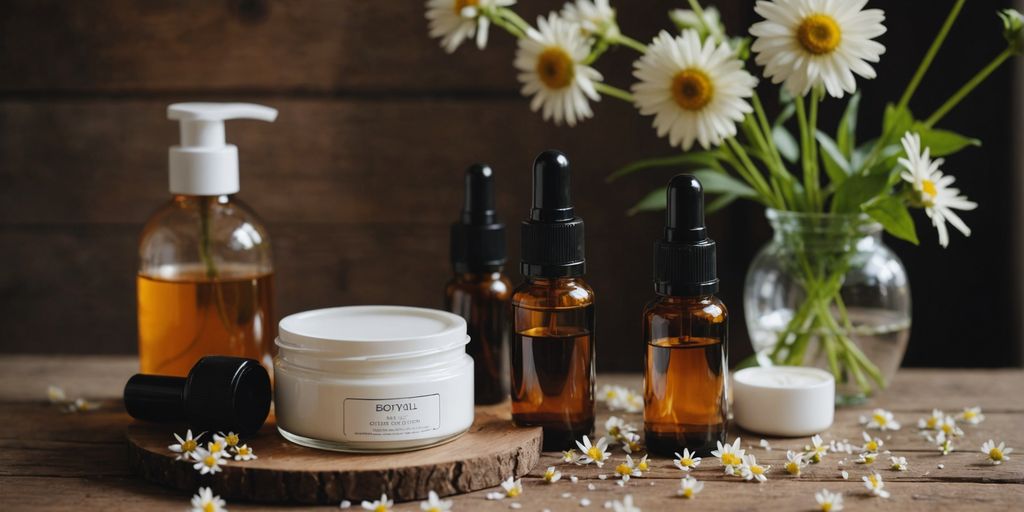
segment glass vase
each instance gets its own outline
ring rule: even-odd
[[[882,227],[865,215],[823,214],[801,213],[768,209],[765,214],[774,231],[773,239],[763,247],[751,263],[744,286],[744,303],[747,326],[759,364],[779,364],[821,367],[832,372],[837,381],[837,403],[841,405],[861,403],[888,384],[900,366],[908,342],[911,323],[911,296],[905,269],[901,261],[882,241]]]

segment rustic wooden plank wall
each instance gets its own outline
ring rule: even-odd
[[[367,303],[440,306],[442,287],[448,277],[447,228],[459,208],[462,169],[476,160],[492,163],[499,176],[499,210],[510,227],[510,274],[517,280],[518,223],[528,208],[529,164],[536,153],[551,146],[565,150],[574,162],[578,209],[588,223],[588,257],[599,304],[600,368],[632,371],[639,368],[638,310],[650,294],[650,250],[662,222],[659,215],[624,216],[625,209],[673,172],[654,172],[607,186],[603,178],[613,169],[638,158],[671,153],[633,108],[609,97],[596,106],[597,117],[572,130],[542,122],[519,96],[511,64],[515,44],[495,29],[488,52],[466,47],[449,57],[428,37],[421,1],[109,0],[90,2],[15,0],[0,5],[0,320],[4,325],[0,352],[124,353],[135,350],[134,272],[136,238],[147,215],[166,199],[166,148],[177,142],[177,126],[164,117],[167,103],[189,100],[253,101],[277,107],[282,114],[274,125],[236,120],[228,129],[229,139],[241,148],[242,197],[268,220],[275,245],[279,312],[285,314],[313,307]],[[953,303],[930,299],[931,271],[970,262],[976,250],[993,249],[1011,226],[1001,215],[1010,194],[978,178],[970,194],[993,208],[968,219],[980,232],[947,252],[898,248],[910,267],[918,307],[948,313],[915,328],[910,362],[957,365],[964,359],[928,349],[931,337],[972,327]],[[733,356],[748,352],[740,299],[745,266],[770,234],[757,208],[745,204],[716,215],[710,222],[720,245],[723,296],[732,309]],[[991,99],[969,107],[986,112],[987,124],[974,123],[991,148],[963,159],[1007,174],[1009,119]],[[627,31],[643,40],[669,25],[664,13],[680,2],[621,2],[620,19]],[[902,82],[928,41],[903,35],[898,57],[881,65],[895,82],[868,84],[875,94]],[[981,301],[994,318],[978,331],[992,338],[1009,339],[1013,306],[998,288]],[[629,49],[612,51],[600,64],[610,83],[629,84]],[[746,1],[717,2],[734,29],[748,25],[753,15]],[[519,7],[527,19],[558,6],[560,2],[527,0]],[[1010,75],[1002,74],[978,96],[1007,97]],[[967,363],[981,364],[1011,349],[996,342]],[[900,23],[916,22],[908,7],[880,1]],[[987,279],[1009,270],[1012,255],[996,254]],[[953,295],[969,292],[972,278],[948,284]],[[974,25],[992,16],[987,12],[964,17]]]

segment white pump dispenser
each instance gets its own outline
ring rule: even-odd
[[[167,111],[168,119],[180,121],[180,145],[171,147],[169,151],[169,184],[171,193],[196,196],[214,196],[238,193],[239,187],[238,146],[226,143],[224,121],[232,119],[253,119],[272,122],[277,118],[277,110],[266,106],[246,103],[177,103],[169,106]]]

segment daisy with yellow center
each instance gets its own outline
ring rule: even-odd
[[[454,503],[450,500],[441,500],[439,496],[436,492],[431,490],[428,494],[428,499],[420,503],[420,507],[423,512],[444,512],[452,509]]]
[[[866,453],[861,453],[855,461],[858,464],[863,464],[868,465],[874,463],[878,455],[877,453],[869,452],[864,452]]]
[[[240,440],[240,436],[233,432],[226,433],[228,434],[220,433],[214,435],[214,440],[221,443],[228,448],[234,448],[239,444]]]
[[[605,428],[607,432],[606,438],[610,444],[622,442],[631,438],[636,433],[636,427],[630,424],[626,423],[623,419],[616,416],[610,416],[605,423]]]
[[[216,435],[214,437],[214,441],[208,442],[206,450],[218,456],[224,456],[225,445],[223,440],[218,440]]]
[[[998,465],[1005,461],[1010,459],[1009,454],[1013,452],[1013,448],[1006,447],[1004,442],[1000,442],[997,446],[991,438],[981,446],[981,452],[987,456],[989,462],[994,465]]]
[[[697,454],[690,452],[688,448],[684,448],[683,454],[675,453],[674,465],[680,470],[689,472],[699,466],[702,458],[694,456]]]
[[[787,453],[787,461],[784,466],[784,467],[788,473],[794,476],[800,476],[803,467],[807,466],[807,463],[804,459],[804,454],[789,450]]]
[[[884,498],[888,498],[891,494],[889,492],[884,490],[884,483],[881,475],[876,472],[869,473],[869,475],[862,477],[865,486],[872,495]]]
[[[905,457],[890,457],[890,469],[897,471],[903,472],[908,470],[908,465],[907,461]]]
[[[557,470],[552,466],[546,469],[543,475],[544,481],[548,483],[554,483],[560,480],[562,476],[561,472]]]
[[[610,6],[609,0],[575,0],[575,2],[567,2],[563,7],[561,13],[562,18],[581,27],[584,35],[608,39],[614,39],[621,35],[616,20],[616,10]]]
[[[955,181],[954,176],[946,175],[938,168],[945,162],[940,158],[933,161],[930,157],[930,149],[926,147],[922,150],[920,136],[916,133],[906,132],[901,141],[907,158],[899,158],[898,161],[905,169],[900,175],[902,179],[910,183],[917,196],[917,201],[931,220],[939,235],[939,242],[942,247],[948,247],[949,237],[946,222],[950,223],[965,236],[970,236],[971,230],[953,210],[971,211],[975,209],[977,204],[960,195],[960,190],[950,187]]]
[[[216,473],[222,470],[221,465],[228,462],[222,458],[223,452],[214,453],[202,448],[197,448],[192,454],[192,458],[194,462],[193,468],[200,472],[203,475]]]
[[[935,439],[936,445],[937,443],[937,448],[943,455],[947,455],[955,450],[952,442],[952,437],[947,435],[944,431],[939,431]]]
[[[627,455],[625,461],[617,465],[614,470],[615,474],[624,482],[628,482],[631,477],[638,477],[642,476],[642,472],[636,466],[631,456]]]
[[[743,457],[746,451],[740,448],[741,438],[737,437],[732,444],[724,444],[720,441],[717,441],[717,449],[710,453],[719,459],[721,463],[726,469],[726,474],[734,474],[738,468],[743,462]]]
[[[883,440],[879,438],[873,437],[866,432],[862,432],[862,436],[865,442],[862,448],[863,451],[877,453],[884,444]]]
[[[900,423],[896,421],[892,412],[879,408],[873,410],[870,417],[861,417],[861,423],[864,423],[868,429],[879,429],[884,431],[889,430],[899,430],[901,427]]]
[[[185,437],[183,438],[175,433],[173,435],[177,443],[168,446],[168,449],[178,454],[175,460],[189,460],[191,456],[199,446],[199,439],[202,435],[194,437],[190,429],[188,429]]]
[[[976,425],[984,421],[985,417],[980,407],[967,407],[958,415],[958,419],[972,425]]]
[[[775,83],[783,83],[783,87],[795,96],[805,96],[813,86],[822,85],[831,96],[839,98],[856,90],[855,74],[869,80],[877,75],[870,63],[878,62],[886,47],[872,40],[886,32],[884,11],[864,8],[868,0],[760,0],[755,5],[755,11],[765,19],[751,26],[750,32],[755,38],[751,48],[756,55],[757,64],[765,67],[765,75]]]
[[[823,458],[829,452],[829,446],[824,444],[820,435],[816,435],[811,438],[812,445],[805,446],[806,456],[810,463],[820,463]]]
[[[680,487],[677,491],[677,495],[687,499],[692,499],[704,488],[704,483],[697,480],[691,476],[688,475],[680,480]]]
[[[654,116],[653,125],[661,137],[668,136],[670,144],[689,151],[696,141],[706,150],[737,134],[736,124],[754,110],[745,99],[752,96],[757,80],[743,68],[743,64],[726,43],[716,43],[711,39],[702,42],[696,30],[685,30],[680,36],[673,36],[663,30],[648,47],[647,52],[634,63],[634,77],[640,81],[632,86],[635,103],[641,114]]]
[[[944,412],[938,409],[933,409],[930,416],[918,420],[918,428],[922,430],[936,430],[939,424],[946,416]]]
[[[823,489],[814,495],[818,505],[820,512],[838,512],[843,510],[843,498],[841,493],[833,493],[826,489]]]
[[[389,500],[386,494],[382,494],[379,500],[372,501],[362,501],[361,505],[364,510],[368,510],[374,512],[390,512],[394,504],[393,500]]]
[[[956,420],[951,416],[946,415],[943,419],[937,426],[936,430],[946,434],[947,438],[954,438],[963,436],[964,434],[963,430],[956,424]]]
[[[756,480],[763,483],[767,481],[767,474],[771,468],[771,466],[764,466],[757,463],[756,458],[752,453],[744,456],[743,461],[740,467],[740,476],[747,481]]]
[[[564,463],[579,464],[580,456],[576,449],[570,449],[562,452],[562,460]]]
[[[430,37],[441,38],[441,46],[449,53],[453,53],[465,40],[475,38],[478,49],[484,49],[486,45],[490,23],[490,18],[486,15],[501,7],[507,7],[515,4],[515,0],[427,0],[426,5],[426,17],[429,22]]]
[[[578,25],[564,20],[553,13],[546,18],[539,17],[536,29],[530,28],[524,37],[519,40],[514,65],[519,70],[518,79],[522,86],[520,93],[531,98],[531,111],[542,110],[543,119],[552,120],[557,124],[565,123],[571,126],[594,115],[588,100],[599,101],[600,97],[595,87],[603,78],[598,71],[584,63],[590,53],[590,45]]]
[[[226,512],[226,502],[218,496],[213,495],[211,488],[207,487],[201,487],[191,500],[191,512]]]
[[[243,444],[235,448],[234,459],[236,461],[246,461],[253,460],[258,458],[254,453],[252,449],[247,444]]]
[[[515,498],[521,495],[523,491],[523,488],[521,479],[515,479],[511,476],[506,480],[501,483],[501,484],[506,496],[510,498]]]
[[[640,460],[636,462],[636,468],[642,472],[646,472],[650,471],[650,465],[648,459],[648,455],[644,455]]]
[[[640,435],[633,433],[629,433],[623,439],[623,450],[628,454],[636,453],[644,451],[644,447]]]
[[[586,464],[595,463],[598,467],[602,467],[604,463],[611,455],[607,450],[607,441],[603,438],[598,440],[596,444],[592,444],[588,436],[585,435],[582,442],[575,441],[582,454],[580,458],[580,464]]]

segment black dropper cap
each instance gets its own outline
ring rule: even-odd
[[[522,247],[521,270],[523,276],[553,278],[579,276],[585,273],[584,240],[584,224],[582,219],[575,216],[570,194],[571,180],[569,161],[563,153],[555,150],[549,150],[542,153],[536,158],[533,168],[533,204],[529,219],[522,223]]]
[[[654,285],[656,294],[667,296],[700,296],[714,294],[718,289],[716,266],[716,245],[714,240],[708,238],[704,220],[703,189],[698,179],[691,175],[681,174],[672,178],[667,188],[666,224],[664,232],[664,238],[655,242],[654,261]]]
[[[491,271],[499,271],[506,261],[505,225],[498,221],[495,206],[494,175],[493,170],[485,164],[474,164],[465,172],[465,197],[460,219],[451,225],[451,260],[455,273]]]
[[[124,401],[128,413],[135,419],[162,422],[186,422],[189,427],[203,431],[232,431],[244,434],[254,433],[261,428],[268,415],[271,401],[271,383],[267,372],[256,360],[224,356],[208,356],[200,359],[190,371],[187,377],[177,377],[137,374],[130,378],[124,389]]]

